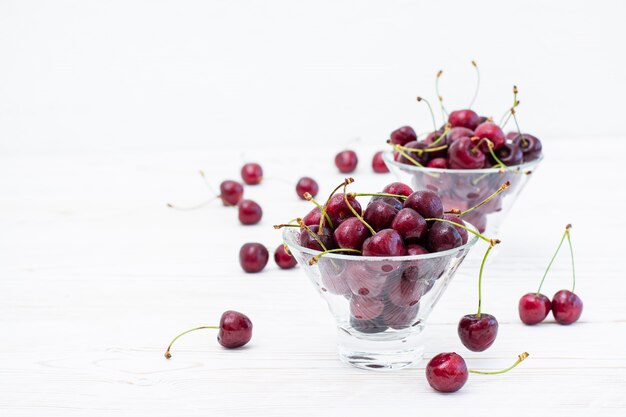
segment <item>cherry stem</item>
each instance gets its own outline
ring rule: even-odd
[[[401,149],[402,147],[399,145],[394,144],[389,140],[386,142],[391,145],[394,149],[395,150],[416,166],[423,167],[425,167],[417,161]]]
[[[478,284],[478,303],[477,318],[481,317],[482,295],[482,279],[484,267],[487,258],[491,250],[494,246],[490,244],[486,251],[480,266]]]
[[[372,235],[376,234],[376,232],[362,217],[352,206],[349,202],[348,198],[347,197],[346,188],[348,184],[354,181],[352,178],[348,178],[344,183],[344,201],[353,214],[368,228]],[[350,180],[349,182],[347,181]]]
[[[436,144],[440,142],[443,137],[448,133],[451,128],[451,124],[447,123],[444,128],[444,130],[441,135],[428,146],[427,149],[431,149],[430,152],[438,150],[442,150],[447,148],[448,145],[443,146],[438,148],[430,148],[436,146]],[[430,151],[426,150],[424,150],[428,152]]]
[[[212,202],[216,199],[220,197],[219,196],[215,196],[203,202],[193,206],[185,206],[183,207],[175,205],[171,203],[167,203],[167,207],[177,210],[182,211],[190,211],[199,209],[206,206]]]
[[[326,254],[331,253],[344,252],[357,253],[361,254],[360,253],[362,252],[356,249],[344,248],[338,248],[336,249],[326,250],[323,252],[315,256],[309,260],[309,265],[313,265],[318,262],[321,257]]]
[[[511,114],[515,123],[519,135],[521,135],[522,134],[519,125],[516,115],[516,112],[514,108],[512,109],[511,110]]]
[[[458,214],[459,218],[474,210],[482,206],[501,193],[510,186],[510,181],[507,181],[501,185],[496,191],[482,201],[476,205],[466,210],[459,213]]]
[[[327,213],[322,211],[323,207],[314,199],[310,193],[306,192],[302,196],[306,199],[304,200],[310,201],[314,204],[315,204],[317,208],[319,208],[321,213],[322,212],[323,212],[327,220],[331,228],[334,228],[333,224],[330,217]]]
[[[440,218],[426,218],[425,221],[437,221],[451,224],[458,227],[462,228],[471,233],[493,246],[500,243],[500,239],[492,239],[488,238],[481,234],[463,225],[456,222]]]
[[[488,144],[492,143],[491,140],[490,140],[486,138],[480,138],[480,140],[474,142],[477,144],[472,148],[469,150],[474,154],[476,154],[477,150],[482,144],[484,142]],[[476,136],[471,139],[475,139],[479,137]]]
[[[344,182],[338,185],[330,194],[321,210],[322,210],[322,215],[320,219],[319,228],[321,230],[323,226],[324,221],[326,217],[326,209],[332,197],[338,190],[344,186],[345,182],[344,180]]]
[[[516,86],[513,86],[513,91],[514,95],[513,106],[508,110],[505,113],[501,118],[499,123],[502,129],[504,129],[504,128],[514,113],[516,107],[520,104],[519,100],[517,100],[517,96],[518,90]]]
[[[524,352],[518,356],[518,358],[514,364],[507,368],[499,371],[486,371],[468,370],[468,372],[476,374],[491,375],[502,374],[507,372],[513,369],[514,368],[527,358],[530,355],[526,352]]]
[[[199,170],[199,175],[202,177],[203,181],[207,187],[214,195],[219,196],[219,193],[215,192],[215,191],[211,185],[208,181],[203,170]]]
[[[574,258],[573,249],[571,241],[570,234],[571,225],[570,223],[566,229],[566,233],[569,247],[572,266],[573,281],[572,290],[572,294],[575,290],[576,280],[575,271]]]
[[[437,127],[435,119],[434,113],[430,104],[429,101],[419,96],[417,98],[418,103],[422,101],[425,102],[428,107],[432,119],[433,127],[435,132],[437,131]]]
[[[442,146],[431,148],[434,143],[430,144],[429,147],[423,149],[406,147],[404,146],[395,144],[394,146],[397,150],[401,150],[409,152],[414,152],[421,156],[423,153],[434,152],[446,149],[448,148],[448,145],[440,145]],[[442,135],[436,140],[440,140],[443,135]]]
[[[406,200],[408,197],[404,195],[395,194],[383,193],[349,193],[348,195],[351,197],[358,197],[356,196],[364,197],[368,196],[372,197],[376,196],[376,197],[380,196],[381,197],[391,197],[398,198],[404,200]]]
[[[471,109],[476,99],[479,92],[480,86],[480,72],[476,62],[473,60],[470,62],[475,69],[476,75],[476,85],[474,95],[468,107],[470,109]]]
[[[186,334],[197,330],[206,329],[219,329],[219,326],[202,326],[194,328],[193,328],[182,333],[178,335],[170,342],[164,355],[166,359],[170,359],[171,355],[170,351],[174,342],[182,336]]]
[[[571,228],[571,224],[567,224],[565,231],[558,245],[556,250],[553,255],[543,276],[536,294],[539,295],[541,291],[542,286],[547,275],[565,239],[569,234],[569,229]],[[573,263],[573,259],[572,257],[572,261]]]
[[[440,106],[444,122],[448,119],[448,115],[446,110],[443,104],[443,98],[440,93],[439,90],[439,80],[444,71],[440,70],[439,70],[436,76],[436,80],[435,85],[436,92]]]
[[[310,229],[302,220],[303,219],[299,218],[295,221],[297,221],[300,227],[305,229],[317,242],[324,251],[327,250],[327,249],[317,234]],[[321,233],[322,228],[320,226],[319,233]]]

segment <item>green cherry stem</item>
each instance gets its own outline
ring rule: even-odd
[[[320,212],[322,212],[323,208],[312,196],[310,193],[306,192],[303,195],[304,199],[311,202],[316,205],[316,207],[320,209]],[[334,228],[333,224],[329,215],[324,211],[324,214],[331,228]]]
[[[569,229],[571,228],[571,224],[567,224],[565,231],[557,247],[557,248],[549,262],[548,266],[545,271],[536,294],[539,295],[541,291],[542,286],[547,275],[564,241],[567,236],[569,236]],[[572,265],[573,263],[573,257],[572,259]]]
[[[344,201],[353,214],[368,228],[372,235],[376,235],[376,232],[351,205],[347,197],[346,188],[348,184],[354,181],[351,177],[349,180],[353,180],[349,182],[348,183],[348,178],[344,183]]]
[[[170,351],[174,342],[182,336],[186,334],[197,330],[208,329],[219,329],[219,326],[201,326],[199,327],[193,328],[186,331],[178,335],[171,341],[166,350],[165,355],[164,353],[165,358],[170,359],[171,355]]]
[[[323,226],[324,222],[326,218],[326,209],[330,201],[333,196],[338,190],[344,186],[345,180],[344,182],[340,184],[331,192],[324,205],[322,208],[322,215],[320,219],[319,228],[321,230]]]
[[[568,224],[569,227],[566,227],[566,232],[570,253],[572,268],[573,279],[572,292],[576,291],[575,290],[576,280],[575,271],[574,258],[573,249],[570,236],[571,224]]]
[[[420,167],[425,167],[405,152],[402,150],[400,145],[393,144],[389,139],[387,143],[391,145],[394,149],[396,151],[401,155],[403,156],[413,164]]]
[[[419,96],[417,98],[418,103],[423,101],[427,105],[432,119],[433,127],[435,132],[437,131],[437,127],[435,119],[434,113],[430,104],[429,101]]]
[[[482,297],[482,281],[484,266],[487,258],[490,252],[494,246],[490,244],[486,251],[480,266],[478,284],[478,306],[477,315],[475,315],[479,318],[481,317]]]
[[[494,375],[506,373],[514,368],[527,358],[530,355],[526,352],[523,352],[523,353],[519,355],[517,360],[514,364],[507,368],[499,371],[479,371],[470,369],[468,372],[476,374],[489,375]]]
[[[444,122],[448,119],[448,115],[446,110],[443,104],[443,98],[439,90],[439,80],[444,71],[440,70],[437,72],[435,86],[436,92],[440,106],[442,115]]]
[[[360,253],[362,252],[356,249],[344,248],[338,248],[336,249],[326,250],[315,256],[309,260],[309,265],[313,265],[318,262],[320,258],[326,254],[331,253],[344,252],[357,253],[361,254]]]
[[[467,109],[471,109],[475,102],[477,98],[480,88],[480,72],[477,63],[473,60],[470,62],[475,69],[476,77],[476,85],[474,94],[472,99]]]
[[[432,148],[434,147],[445,137],[451,128],[451,124],[447,123],[444,128],[444,130],[441,135],[428,146],[424,151],[429,152],[431,152],[445,149],[449,146],[447,145],[443,145],[437,148]]]
[[[392,197],[397,198],[402,200],[406,200],[408,197],[404,195],[395,194],[383,193],[348,193],[349,196],[354,198],[355,197],[364,197],[368,196],[372,197],[376,196],[376,197],[380,196],[381,197]]]
[[[211,192],[211,193],[215,195],[219,195],[219,193],[215,192],[215,191],[207,179],[203,170],[199,170],[199,174],[202,178],[203,181],[206,186]]]
[[[316,241],[325,252],[327,249],[317,234],[315,233],[305,224],[304,223],[301,218],[298,218],[297,221],[301,228],[304,228]],[[321,226],[319,230],[321,234]]]
[[[490,244],[490,246],[494,246],[500,243],[500,239],[491,239],[463,225],[456,222],[440,218],[426,218],[425,221],[437,221],[441,222],[448,223],[461,228],[478,237],[484,241]]]
[[[511,108],[505,112],[503,116],[501,117],[499,125],[500,125],[503,130],[504,128],[510,119],[513,114],[515,108],[520,104],[519,100],[517,100],[517,96],[518,92],[517,86],[513,86],[513,90],[514,96],[513,104]]]
[[[501,193],[510,186],[510,181],[507,181],[504,183],[492,194],[476,205],[462,212],[458,213],[454,213],[452,210],[453,214],[457,214],[460,218],[461,217],[474,210],[482,206]]]

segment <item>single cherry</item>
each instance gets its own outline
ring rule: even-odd
[[[222,201],[225,206],[234,206],[238,204],[241,200],[243,196],[243,185],[238,182],[230,180],[225,180],[220,185],[220,197]]]
[[[391,228],[399,232],[405,241],[406,242],[414,242],[421,241],[428,235],[428,227],[427,223],[421,215],[416,211],[408,207],[398,211],[391,224]]]
[[[451,169],[480,169],[484,167],[486,158],[484,153],[478,149],[475,143],[469,137],[461,137],[451,144],[448,150],[448,164]]]
[[[448,123],[453,127],[464,127],[469,129],[473,129],[477,126],[478,118],[479,117],[474,111],[469,109],[453,111],[449,114]]]
[[[447,169],[449,168],[447,159],[443,157],[440,157],[432,159],[427,163],[427,168]]]
[[[351,217],[342,222],[334,231],[334,238],[338,247],[359,250],[361,250],[364,242],[371,234],[366,225],[359,219],[355,217]]]
[[[376,232],[381,230],[390,228],[393,221],[398,211],[395,207],[381,200],[375,200],[368,205],[363,215],[363,218]]]
[[[436,222],[430,228],[427,238],[427,247],[430,252],[439,252],[452,249],[462,245],[462,238],[454,226],[448,223]]]
[[[299,238],[299,244],[304,247],[319,251],[323,251],[335,248],[335,243],[333,237],[333,232],[331,228],[327,226],[323,226],[320,231],[319,224],[314,224],[301,230]]]
[[[304,224],[308,226],[315,225],[319,225],[319,224],[321,217],[321,211],[320,207],[314,207],[313,209],[302,218]]]
[[[274,259],[276,264],[282,269],[291,269],[295,267],[297,263],[296,259],[289,253],[284,244],[280,244],[276,249],[274,253]]]
[[[471,137],[475,136],[474,131],[471,129],[464,127],[455,127],[451,129],[450,129],[446,136],[447,140],[447,143],[450,144],[462,137]]]
[[[443,219],[465,226],[465,222],[458,215],[449,213],[446,213],[443,215]],[[463,227],[453,225],[461,237],[462,243],[462,244],[466,244],[468,240],[468,230]]]
[[[383,151],[379,151],[374,154],[372,161],[372,168],[375,173],[387,173],[390,171],[389,170],[384,161],[382,157],[383,153]]]
[[[349,218],[354,216],[354,214],[348,205],[346,204],[343,193],[337,193],[331,197],[326,206],[326,211],[332,222],[332,226],[336,228],[344,221]],[[359,202],[353,196],[348,196],[347,198],[350,205],[356,212],[360,214],[362,210]]]
[[[261,272],[267,264],[269,257],[268,249],[263,245],[259,243],[246,243],[240,248],[239,257],[239,261],[241,266],[245,272],[252,273]]]
[[[518,134],[513,138],[513,143],[519,146],[519,147],[523,153],[525,162],[531,161],[538,158],[542,152],[542,144],[540,140],[536,137],[532,135],[528,134]]]
[[[406,255],[406,249],[401,235],[396,230],[390,229],[385,229],[378,232],[374,235],[366,239],[362,247],[362,256],[402,256]]]
[[[528,293],[521,297],[518,306],[518,310],[521,321],[525,324],[532,325],[542,322],[547,316],[551,310],[551,302],[549,298],[542,294],[531,292],[533,293]]]
[[[523,160],[523,153],[520,149],[519,146],[514,143],[507,142],[502,145],[502,147],[494,152],[500,162],[507,166],[513,166],[521,164]]]
[[[353,172],[356,168],[358,163],[358,159],[356,153],[351,150],[345,150],[338,153],[335,157],[335,164],[341,173],[349,173]]]
[[[311,195],[311,197],[315,197],[318,193],[319,189],[317,182],[313,179],[309,177],[303,177],[298,180],[296,187],[296,193],[301,199],[305,199],[304,195],[307,193]]]
[[[263,171],[261,166],[257,163],[246,163],[241,170],[241,175],[243,180],[245,184],[252,185],[257,185],[262,181],[263,177]]]
[[[398,162],[410,165],[415,165],[420,166],[426,165],[431,156],[431,152],[423,152],[430,145],[424,142],[413,141],[404,145],[404,148],[399,150],[400,154]]]
[[[578,320],[582,314],[583,306],[582,300],[574,292],[567,290],[560,290],[553,296],[552,303],[552,312],[555,319],[559,324],[566,325],[572,324]]]
[[[409,126],[404,126],[397,129],[391,133],[390,138],[391,142],[394,144],[403,146],[408,143],[412,141],[417,141],[417,136],[413,128]]]
[[[257,223],[261,220],[263,212],[261,206],[257,203],[252,200],[243,200],[239,203],[238,210],[238,214],[239,220],[242,224],[247,225],[252,225]]]
[[[250,341],[252,336],[252,330],[253,326],[251,321],[245,314],[232,310],[228,310],[223,313],[220,320],[219,326],[201,326],[185,331],[174,338],[169,345],[165,353],[165,358],[170,359],[171,355],[170,351],[175,341],[182,336],[193,331],[204,329],[219,329],[217,340],[224,347],[230,349],[242,347]]]
[[[425,218],[441,218],[443,215],[443,204],[440,198],[435,192],[421,190],[415,192],[408,196],[404,203],[404,208],[411,208]]]
[[[403,183],[399,182],[395,182],[390,184],[389,184],[383,188],[382,193],[398,195],[407,196],[411,195],[414,191],[409,186]]]
[[[500,127],[496,124],[492,122],[487,122],[480,124],[475,130],[473,134],[481,139],[486,139],[490,140],[493,144],[494,150],[498,150],[504,145],[506,138],[504,133]],[[489,148],[487,142],[483,141],[481,145],[481,149],[485,154],[489,153]]]

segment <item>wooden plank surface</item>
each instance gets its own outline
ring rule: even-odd
[[[455,333],[458,318],[475,310],[477,273],[482,247],[472,252],[429,319],[426,359],[442,351],[458,351],[473,368],[494,369],[508,365],[520,351],[530,351],[531,357],[510,374],[499,376],[472,375],[465,389],[454,395],[435,394],[425,381],[423,367],[390,373],[372,373],[341,364],[335,355],[333,320],[300,268],[282,272],[271,262],[261,274],[246,275],[236,261],[240,245],[255,240],[274,248],[281,240],[271,226],[305,212],[309,206],[295,197],[292,185],[300,175],[317,177],[325,194],[342,178],[332,166],[332,150],[312,150],[308,157],[288,156],[280,148],[252,148],[243,153],[222,151],[219,147],[172,153],[153,153],[0,156],[0,414],[4,416],[213,415],[217,416],[376,415],[391,411],[415,415],[424,411],[441,415],[523,414],[532,411],[555,416],[623,416],[626,412],[626,282],[621,259],[625,217],[621,212],[626,203],[619,151],[624,149],[623,138],[606,138],[592,150],[583,139],[546,140],[546,158],[510,214],[501,235],[503,241],[486,270],[483,306],[500,320],[500,333],[494,347],[481,354],[466,352]],[[580,322],[566,328],[549,321],[535,328],[522,325],[517,316],[517,299],[535,288],[566,222],[575,224],[572,237],[577,256],[578,292],[586,305]],[[236,178],[243,160],[257,160],[265,166],[267,180],[259,187],[246,187],[246,195],[260,202],[265,212],[262,224],[245,228],[237,223],[235,210],[215,205],[191,213],[167,210],[165,202],[194,203],[209,195],[195,172],[202,167],[214,185],[224,178]],[[169,362],[161,354],[174,334],[195,325],[216,323],[225,308],[246,312],[254,322],[253,340],[246,348],[232,352],[220,348],[213,333],[196,333],[179,342]],[[370,173],[369,159],[374,150],[357,143],[361,159],[354,188],[375,191],[394,178]],[[571,285],[567,257],[558,260],[544,290],[548,295]],[[600,149],[616,149],[607,155]]]

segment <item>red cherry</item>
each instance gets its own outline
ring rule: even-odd
[[[309,177],[303,177],[298,180],[296,187],[296,193],[301,199],[305,199],[304,196],[305,193],[309,193],[313,198],[317,195],[319,190],[319,186],[315,180]]]
[[[233,206],[237,205],[242,198],[244,190],[242,185],[238,182],[230,180],[225,180],[220,185],[220,197],[222,201],[225,206]]]
[[[474,111],[469,109],[453,111],[449,114],[448,122],[452,128],[457,127],[464,127],[470,129],[476,129],[477,123],[479,117]]]
[[[268,249],[263,245],[259,243],[246,243],[241,248],[239,254],[239,260],[241,266],[245,272],[252,273],[261,272],[267,264],[269,257]]]
[[[528,325],[533,325],[542,322],[547,316],[551,310],[551,303],[549,298],[542,294],[532,292],[524,295],[519,301],[518,310],[521,321]]]
[[[276,264],[282,269],[290,269],[295,267],[297,263],[296,259],[286,250],[285,246],[281,244],[276,249],[274,253],[274,259]]]
[[[239,221],[245,225],[252,225],[257,223],[261,220],[263,212],[259,204],[251,200],[244,200],[239,203],[238,212]]]
[[[583,306],[582,300],[574,292],[567,290],[559,290],[554,296],[552,300],[552,312],[555,319],[559,324],[568,325],[577,321],[581,317]]]
[[[261,166],[257,163],[246,163],[241,170],[241,175],[244,182],[249,185],[257,185],[262,181],[263,177],[263,171]]]
[[[353,172],[356,168],[358,163],[358,159],[356,153],[351,150],[345,150],[338,153],[335,157],[335,164],[341,173],[349,173]]]
[[[498,150],[504,145],[506,138],[504,133],[500,127],[494,123],[490,122],[486,122],[478,126],[475,130],[474,135],[482,139],[485,138],[490,140],[494,145],[494,150]],[[487,143],[483,142],[481,145],[481,149],[484,153],[489,154],[489,148]]]
[[[449,353],[441,353],[432,358],[426,366],[426,378],[431,387],[438,391],[448,393],[457,391],[463,387],[467,381],[468,377],[468,370],[464,359],[456,353],[451,352]]]
[[[377,173],[385,173],[389,172],[389,170],[384,161],[382,157],[383,152],[381,151],[377,151],[373,157],[372,164],[373,171]]]

